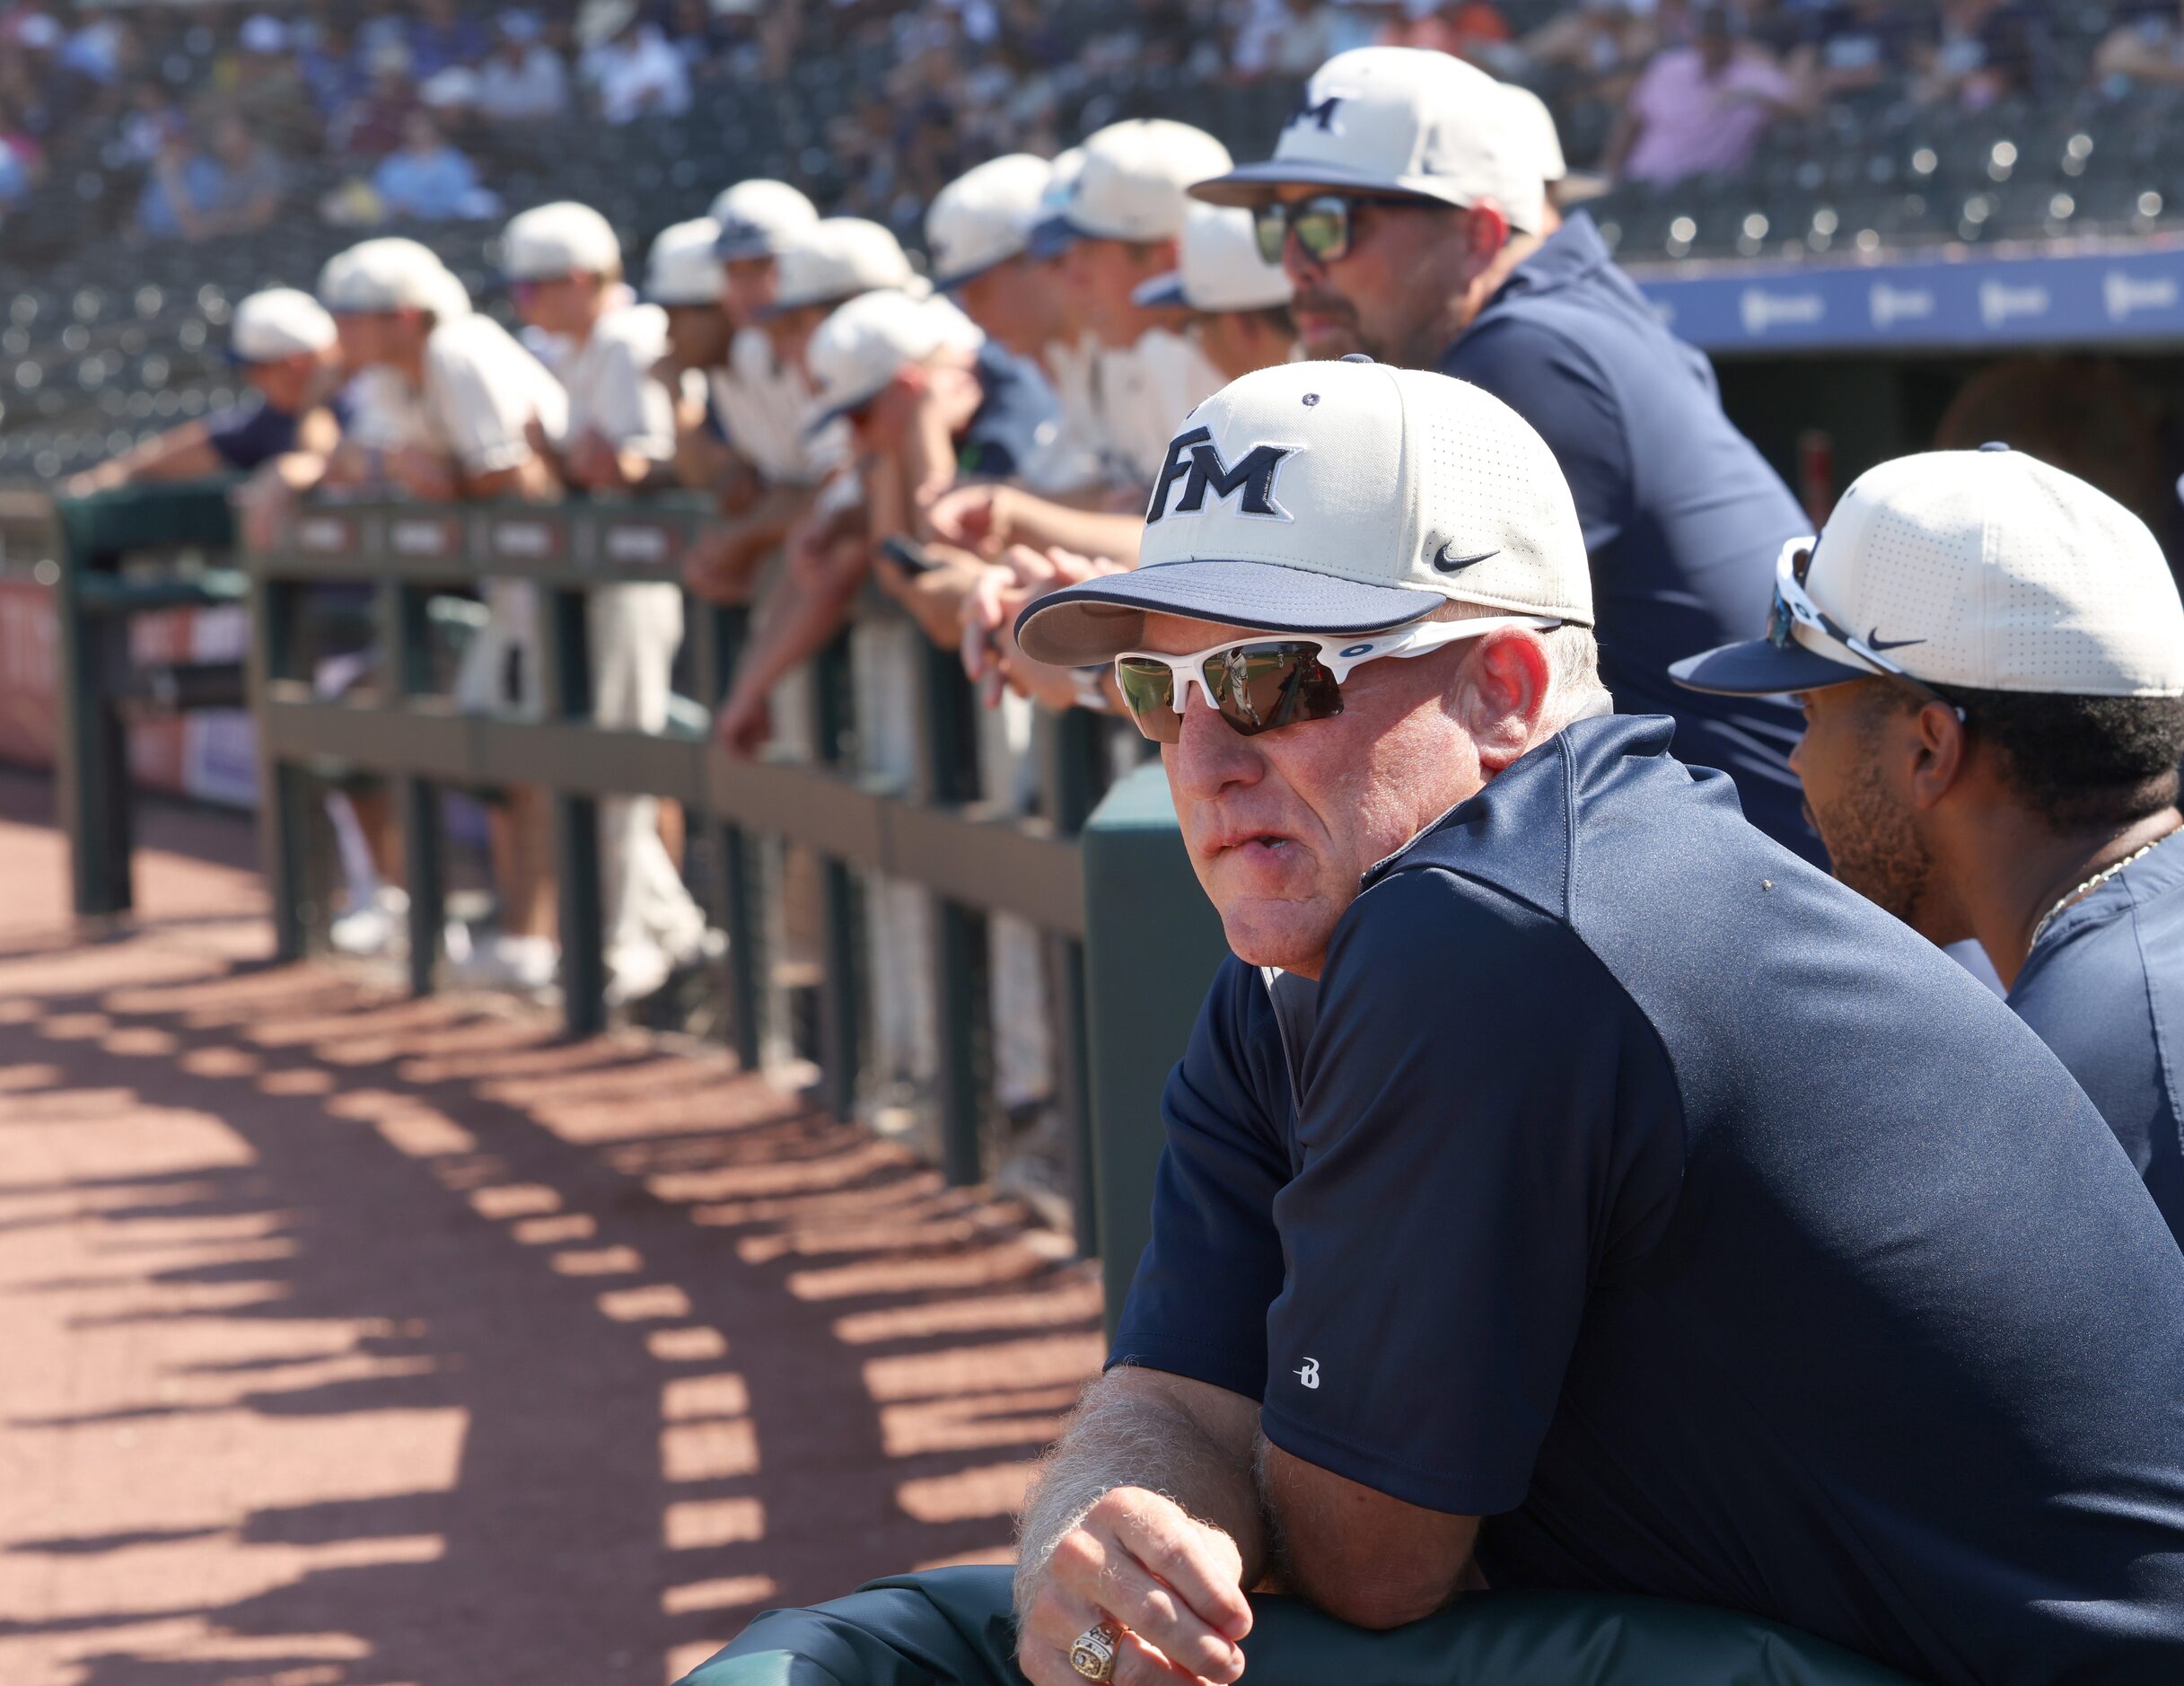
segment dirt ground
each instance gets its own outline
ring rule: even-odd
[[[43,781],[0,772],[0,1682],[8,1686],[575,1686],[672,1681],[770,1604],[814,1601],[905,1566],[1003,1557],[1029,1462],[1100,1357],[1097,1281],[1004,1207],[951,1190],[905,1155],[803,1108],[715,1052],[671,1051],[636,1037],[565,1042],[548,1014],[480,997],[422,1000],[325,967],[274,968],[244,822],[181,809],[146,815],[136,921],[96,933],[69,926],[63,850]]]

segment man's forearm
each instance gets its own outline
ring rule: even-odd
[[[1043,1464],[1019,1518],[1017,1581],[1020,1602],[1057,1544],[1102,1496],[1119,1488],[1140,1488],[1162,1494],[1199,1521],[1228,1533],[1243,1560],[1242,1585],[1256,1585],[1269,1563],[1267,1533],[1252,1470],[1258,1412],[1252,1401],[1153,1371],[1125,1367],[1110,1372],[1088,1390],[1066,1431]]]

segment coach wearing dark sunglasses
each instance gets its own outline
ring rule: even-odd
[[[1752,822],[1811,859],[1820,857],[1786,764],[1796,717],[1776,701],[1701,698],[1678,691],[1665,673],[1671,660],[1739,635],[1766,612],[1769,580],[1750,549],[1810,530],[1782,481],[1724,415],[1709,365],[1661,326],[1582,212],[1563,222],[1548,205],[1538,115],[1480,70],[1440,52],[1372,47],[1336,56],[1317,71],[1270,159],[1195,187],[1197,198],[1254,210],[1263,252],[1285,263],[1294,286],[1294,315],[1306,356],[1326,358],[1357,350],[1403,367],[1434,369],[1479,384],[1517,409],[1549,443],[1571,487],[1591,556],[1603,679],[1623,711],[1668,714],[1678,721],[1677,752],[1687,761],[1731,772]]]

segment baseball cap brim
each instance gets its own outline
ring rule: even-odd
[[[935,292],[951,293],[973,281],[1015,257],[1022,255],[1022,250],[1004,253],[987,261],[959,271],[934,278],[932,285]]]
[[[1182,274],[1178,270],[1153,277],[1136,288],[1132,294],[1132,303],[1140,308],[1178,305],[1188,307],[1188,301],[1186,295]]]
[[[1275,189],[1286,185],[1304,185],[1408,196],[1459,206],[1462,203],[1443,188],[1418,185],[1417,181],[1363,171],[1341,164],[1277,159],[1239,167],[1224,175],[1194,184],[1188,190],[1192,198],[1218,206],[1249,208],[1264,202]]]
[[[1693,690],[1731,696],[1759,696],[1821,689],[1873,676],[1870,672],[1832,659],[1794,643],[1785,649],[1764,638],[1722,646],[1670,664],[1669,674],[1678,684]]]
[[[1153,565],[1067,588],[1035,601],[1019,616],[1014,631],[1028,657],[1052,665],[1080,666],[1101,663],[1140,644],[1145,615],[1158,612],[1275,632],[1334,635],[1380,632],[1427,616],[1451,601],[1438,593],[1340,579],[1298,567],[1250,560],[1188,559]]]
[[[1027,251],[1036,260],[1043,262],[1055,259],[1078,240],[1088,237],[1072,224],[1065,215],[1056,215],[1039,220],[1030,229],[1027,239]]]

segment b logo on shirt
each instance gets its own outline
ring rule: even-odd
[[[1275,480],[1283,463],[1301,447],[1267,444],[1254,446],[1232,470],[1224,460],[1208,427],[1201,426],[1176,436],[1171,442],[1145,520],[1149,526],[1169,514],[1201,514],[1209,490],[1218,503],[1235,497],[1239,514],[1287,522],[1294,518],[1274,499]],[[1184,488],[1171,511],[1168,497],[1180,481]]]
[[[1308,1389],[1316,1390],[1320,1386],[1319,1360],[1308,1357],[1296,1374],[1302,1384]]]

